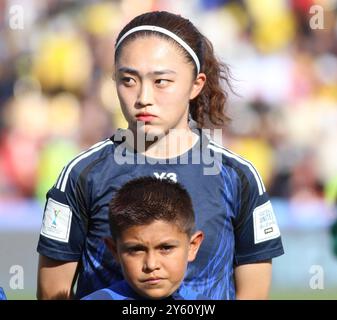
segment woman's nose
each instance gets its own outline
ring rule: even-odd
[[[150,83],[143,83],[140,88],[139,95],[138,93],[137,105],[141,106],[145,106],[152,105],[153,103],[153,91],[152,87]]]

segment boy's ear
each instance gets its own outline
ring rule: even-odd
[[[117,262],[119,262],[119,258],[117,252],[116,242],[112,239],[114,238],[109,237],[105,237],[104,240],[105,244],[114,257]]]
[[[188,262],[193,262],[196,257],[197,253],[204,238],[204,233],[201,231],[197,231],[191,236],[190,241],[190,246],[188,256]]]

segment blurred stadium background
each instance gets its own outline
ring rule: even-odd
[[[226,146],[251,160],[259,170],[271,195],[282,233],[286,255],[274,260],[272,299],[337,299],[337,258],[334,254],[330,226],[336,218],[337,172],[337,0],[187,0],[117,0],[113,1],[75,0],[1,0],[0,5],[0,286],[4,287],[9,299],[35,299],[37,258],[36,249],[46,191],[54,182],[62,166],[80,151],[112,134],[116,128],[125,126],[111,78],[115,37],[123,25],[136,15],[151,10],[168,10],[188,17],[212,40],[218,56],[231,67],[237,96],[231,95],[228,105],[229,114],[233,120],[224,138]],[[15,266],[22,267],[24,274],[23,288],[12,278],[16,276]]]

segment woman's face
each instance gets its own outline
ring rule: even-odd
[[[138,123],[138,132],[140,130],[147,135],[156,136],[167,134],[170,129],[186,129],[188,126],[188,110],[189,100],[195,98],[201,90],[207,77],[201,73],[195,78],[193,73],[194,67],[192,63],[188,62],[182,51],[175,45],[165,39],[155,36],[148,36],[134,39],[122,46],[121,51],[116,62],[115,68],[115,74],[117,90],[123,113],[129,125],[129,129],[136,133]]]

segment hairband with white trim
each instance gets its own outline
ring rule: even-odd
[[[156,26],[147,25],[143,25],[131,29],[124,34],[119,40],[115,46],[115,50],[117,50],[119,46],[126,37],[135,32],[140,31],[146,30],[151,31],[162,33],[168,36],[173,39],[181,45],[190,55],[193,59],[196,65],[198,74],[200,71],[200,64],[199,60],[197,56],[191,47],[182,39],[172,32],[164,28]]]

